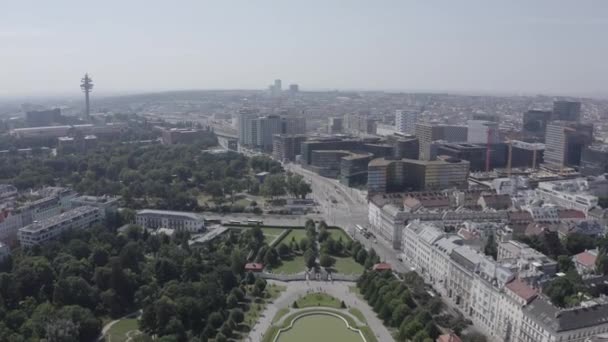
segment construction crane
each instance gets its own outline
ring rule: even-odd
[[[486,172],[490,172],[490,165],[491,149],[491,145],[493,129],[494,128],[488,127],[487,132],[487,136],[486,155],[485,166]]]

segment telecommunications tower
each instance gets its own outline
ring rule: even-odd
[[[85,106],[86,104],[85,112],[85,116],[87,120],[90,120],[90,109],[89,94],[92,90],[94,85],[92,82],[92,80],[88,74],[89,73],[85,73],[84,77],[81,80],[81,84],[80,86],[82,90],[85,94]]]

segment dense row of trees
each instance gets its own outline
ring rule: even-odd
[[[247,249],[261,244],[259,237],[253,238],[253,232],[227,234],[219,243],[192,250],[187,243],[189,237],[187,233],[176,233],[171,239],[165,235],[151,235],[136,226],[131,226],[125,234],[118,235],[99,226],[85,231],[74,231],[47,245],[16,253],[0,274],[0,341],[37,341],[46,337],[48,341],[91,341],[100,334],[102,318],[115,318],[138,309],[144,309],[139,328],[147,334],[160,336],[162,341],[205,341],[213,336],[218,341],[233,335],[243,321],[244,312],[249,311],[252,298],[264,296],[266,285],[263,280],[257,280],[250,274],[245,274],[243,269]]]
[[[407,274],[403,282],[398,280],[389,272],[367,272],[358,280],[358,286],[362,295],[387,326],[399,328],[398,337],[399,341],[430,342],[435,341],[440,332],[432,316],[440,314],[442,307],[441,301],[429,297],[424,290],[423,281],[414,273]]]

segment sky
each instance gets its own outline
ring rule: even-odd
[[[536,94],[586,96],[608,96],[608,1],[604,0],[365,0],[304,0],[217,0],[105,0],[101,1],[43,0],[2,0],[0,4],[0,97],[42,95],[78,95],[80,78],[86,71],[93,77],[97,94],[106,94],[189,89],[263,89],[278,77],[286,84],[298,83],[303,91],[324,89],[493,93],[500,94]]]

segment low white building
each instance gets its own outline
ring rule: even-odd
[[[137,212],[136,215],[136,224],[142,227],[150,229],[167,228],[179,231],[199,232],[205,230],[205,224],[203,216],[195,213],[161,210],[145,209]]]
[[[85,229],[90,227],[94,224],[102,221],[102,216],[99,209],[91,206],[82,206],[65,212],[60,214],[40,221],[36,221],[31,224],[19,229],[18,235],[21,246],[26,247],[31,247],[35,245],[39,245],[56,238],[64,232],[71,229]]]
[[[119,197],[105,196],[80,196],[73,198],[71,201],[73,209],[74,208],[82,206],[90,206],[99,208],[102,216],[105,220],[106,215],[111,214],[116,212],[118,208]]]
[[[587,213],[589,210],[598,205],[598,197],[592,194],[588,181],[583,178],[577,178],[577,179],[558,181],[540,182],[536,191],[539,197],[551,203],[567,208],[576,209]]]

